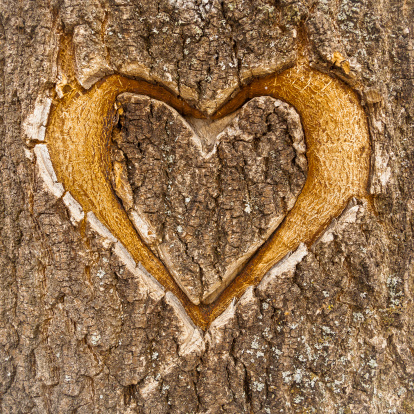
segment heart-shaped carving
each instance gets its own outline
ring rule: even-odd
[[[160,86],[115,75],[102,80],[86,92],[77,85],[53,106],[47,126],[46,139],[57,178],[81,205],[86,212],[92,211],[111,231],[128,250],[137,264],[141,262],[150,273],[177,296],[194,322],[204,328],[225,309],[234,297],[240,297],[248,286],[258,283],[270,268],[302,242],[310,244],[343,209],[352,196],[365,197],[368,178],[370,149],[367,121],[357,95],[342,82],[305,65],[299,65],[284,72],[253,81],[242,89],[236,96],[214,114],[214,118],[219,119],[234,112],[246,101],[255,97],[268,95],[285,101],[294,106],[300,115],[306,138],[308,167],[308,175],[302,191],[280,227],[249,261],[233,281],[211,305],[194,305],[181,290],[160,261],[142,241],[115,195],[110,182],[111,164],[109,154],[110,136],[117,119],[114,105],[117,95],[123,92],[131,92],[145,95],[164,101],[184,115],[202,118],[202,114]]]
[[[197,134],[178,112],[164,103],[144,96],[127,93],[119,96],[116,101],[123,109],[121,130],[114,129],[112,156],[114,176],[112,181],[116,192],[135,227],[143,239],[163,262],[179,285],[193,303],[211,303],[236,275],[250,257],[270,236],[293,206],[305,182],[307,167],[304,139],[299,116],[293,108],[281,101],[267,96],[255,98],[247,103],[238,111],[219,124],[206,122],[203,129],[200,121],[190,120],[201,131]]]

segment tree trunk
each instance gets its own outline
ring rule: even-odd
[[[414,75],[413,35],[414,3],[410,0],[304,0],[214,1],[172,0],[8,1],[0,1],[0,135],[0,264],[0,405],[2,413],[414,413],[413,213],[414,205],[413,79]]]

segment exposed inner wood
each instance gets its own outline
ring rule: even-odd
[[[258,283],[268,270],[288,253],[298,247],[301,242],[310,244],[343,209],[351,196],[365,196],[369,169],[370,146],[367,123],[364,112],[355,93],[340,81],[303,65],[299,65],[282,73],[255,80],[224,106],[213,116],[216,120],[235,112],[246,100],[259,96],[267,95],[286,101],[295,107],[301,117],[307,143],[308,174],[306,183],[293,208],[279,228],[252,258],[234,280],[212,304],[195,306],[184,294],[161,262],[142,241],[113,192],[109,178],[111,166],[109,155],[110,134],[118,116],[114,105],[117,95],[123,92],[132,92],[162,100],[185,116],[204,118],[202,114],[160,86],[115,75],[105,78],[86,92],[75,84],[53,107],[49,120],[46,139],[58,178],[82,206],[85,212],[92,211],[127,248],[137,263],[141,262],[152,275],[177,296],[195,323],[205,329],[228,305],[234,297],[239,298],[248,286]]]

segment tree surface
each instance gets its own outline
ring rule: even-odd
[[[413,213],[414,209],[413,2],[409,0],[241,0],[229,1],[201,0],[50,0],[0,0],[0,413],[184,413],[212,414],[237,413],[414,413]]]

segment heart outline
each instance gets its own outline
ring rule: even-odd
[[[237,253],[230,263],[227,257],[223,250],[217,255],[221,255],[222,265],[220,274],[221,280],[215,284],[213,289],[210,290],[203,282],[200,296],[192,295],[192,292],[187,290],[187,286],[183,284],[182,275],[188,276],[191,275],[191,271],[185,275],[186,271],[179,271],[182,256],[173,256],[169,250],[174,244],[174,235],[171,239],[171,232],[169,235],[168,244],[165,239],[165,222],[161,231],[153,221],[153,214],[146,214],[145,211],[150,206],[141,204],[142,198],[134,199],[133,191],[134,192],[130,178],[128,162],[134,163],[131,158],[135,159],[136,154],[128,154],[128,148],[132,149],[130,145],[123,146],[122,143],[131,142],[130,138],[125,140],[117,132],[114,145],[117,154],[123,153],[127,157],[120,162],[117,157],[112,159],[113,173],[112,183],[114,190],[139,234],[141,238],[151,250],[164,264],[177,283],[194,304],[198,305],[201,301],[205,304],[210,304],[227,286],[244,266],[250,258],[280,225],[287,213],[292,207],[303,186],[306,179],[307,163],[304,153],[306,150],[302,128],[299,117],[294,109],[281,101],[268,97],[263,97],[255,98],[244,104],[241,109],[221,119],[226,122],[215,133],[215,139],[209,138],[208,144],[204,143],[196,131],[190,123],[195,121],[183,118],[172,108],[158,100],[154,100],[142,95],[128,93],[117,96],[116,104],[122,107],[121,112],[128,111],[128,103],[143,105],[152,105],[151,116],[154,116],[154,108],[164,107],[168,116],[177,116],[176,122],[189,133],[179,136],[175,131],[172,136],[165,137],[166,141],[167,149],[160,149],[169,151],[170,145],[174,146],[177,144],[182,149],[183,142],[174,143],[178,136],[185,141],[184,148],[190,148],[189,157],[204,162],[208,162],[207,166],[201,168],[213,168],[208,171],[215,171],[217,176],[222,175],[227,167],[225,162],[217,169],[217,163],[210,164],[215,158],[218,163],[222,162],[221,158],[230,157],[228,149],[224,150],[224,154],[219,156],[220,148],[223,148],[223,137],[227,144],[241,138],[240,134],[243,128],[239,122],[239,117],[243,115],[244,108],[248,108],[248,105],[256,99],[263,104],[262,98],[267,98],[266,103],[271,105],[272,109],[279,108],[276,112],[278,116],[285,120],[289,117],[288,128],[288,133],[293,142],[287,145],[295,149],[294,165],[293,170],[304,173],[303,178],[301,175],[296,179],[300,180],[293,185],[289,180],[290,189],[285,188],[280,190],[282,194],[273,194],[273,197],[280,197],[283,202],[284,206],[282,210],[276,209],[271,212],[267,211],[267,221],[261,223],[261,230],[264,233],[257,233],[254,238],[248,241],[245,240],[238,254]],[[246,210],[247,206],[257,211],[259,195],[251,188],[246,190],[243,200],[246,214],[244,215],[242,220],[250,220],[254,217],[257,218],[257,212],[253,211],[252,215],[250,215],[251,210]],[[190,196],[185,201],[186,208],[191,208],[191,204],[187,204],[198,195],[194,194],[190,194],[185,191],[186,185],[184,182],[194,190],[192,180],[188,181],[184,180],[179,183],[180,190],[179,191],[183,197]],[[200,167],[192,164],[188,165],[186,161],[174,152],[174,161],[180,164],[179,171],[180,169],[179,177],[182,178],[182,169],[189,167],[189,171],[194,172]],[[174,230],[180,224],[182,234],[186,234],[187,219],[191,221],[192,214],[188,211],[181,210],[177,218],[184,219],[184,222],[175,223]],[[153,166],[151,156],[147,160],[145,156],[140,162],[149,163],[151,170],[151,175],[150,182],[153,183],[153,177],[157,177],[156,182],[160,179],[156,171],[162,166]],[[143,173],[140,166],[136,165],[137,170],[141,172],[138,179],[140,183],[140,195],[141,193],[141,184],[146,188],[152,189],[152,184],[148,185],[142,177]],[[223,212],[223,208],[220,203],[221,198],[217,197],[215,200],[217,204],[212,209],[217,208],[217,210]],[[161,158],[159,153],[155,161],[157,164],[162,159],[166,160],[170,158],[164,153]],[[210,231],[217,231],[219,227],[212,229],[206,229],[202,229],[203,239],[205,232],[211,235]],[[250,185],[245,177],[250,173],[245,171],[241,176],[248,187]],[[238,162],[241,160],[232,153],[232,162]],[[174,168],[169,164],[168,174],[174,174]],[[139,129],[133,137],[140,142]],[[198,265],[203,269],[203,263],[193,258]],[[226,188],[226,183],[221,182],[220,187]],[[140,147],[140,153],[145,152],[145,147]],[[257,154],[258,149],[254,147],[253,151]],[[269,178],[266,174],[266,180],[272,179],[270,174]],[[170,205],[167,210],[171,210],[174,208]],[[210,248],[218,247],[213,243]],[[179,162],[184,162],[187,166],[185,167]],[[266,112],[271,110],[266,105]],[[210,188],[207,194],[211,194],[211,187],[207,187]],[[281,186],[288,184],[282,181]],[[154,197],[158,199],[161,195],[159,194]],[[229,133],[232,138],[228,141]],[[198,253],[203,257],[203,252]],[[210,269],[204,269],[203,273],[208,270]],[[166,118],[163,122],[168,122]],[[234,168],[233,163],[230,168]],[[133,174],[137,174],[135,169]],[[270,167],[273,170],[275,166]],[[158,133],[153,132],[156,136]],[[171,138],[171,142],[167,140]]]
[[[204,330],[225,309],[234,297],[239,298],[249,286],[257,284],[272,266],[302,243],[311,244],[333,219],[341,213],[350,198],[354,196],[365,197],[368,180],[370,147],[367,121],[356,93],[340,81],[302,64],[278,74],[273,74],[261,79],[254,80],[213,115],[212,119],[218,119],[234,111],[246,101],[256,96],[268,95],[286,102],[295,107],[301,117],[307,146],[308,176],[304,186],[295,204],[276,231],[253,256],[232,282],[211,305],[193,305],[181,290],[164,266],[142,241],[114,194],[110,184],[109,173],[111,166],[108,151],[111,131],[118,117],[114,105],[116,96],[123,92],[137,93],[161,100],[174,108],[184,116],[203,117],[201,113],[159,85],[115,75],[104,78],[86,92],[77,85],[52,107],[46,133],[46,140],[58,179],[83,207],[85,213],[91,211],[103,222],[128,250],[136,262],[141,264],[168,290],[172,291],[179,299],[193,321]]]

